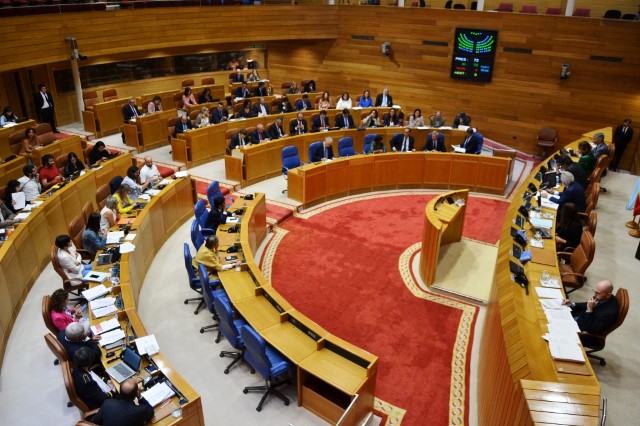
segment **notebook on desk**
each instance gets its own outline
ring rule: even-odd
[[[106,369],[106,373],[119,383],[121,383],[125,380],[134,375],[139,371],[142,359],[141,356],[127,346],[126,346],[122,353],[122,361],[112,367]]]

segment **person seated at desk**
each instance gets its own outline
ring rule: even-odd
[[[106,235],[113,226],[115,226],[120,219],[120,215],[118,209],[118,200],[113,197],[109,197],[105,202],[104,206],[100,212],[101,219],[100,224],[100,230],[103,235]]]
[[[330,97],[329,92],[325,91],[323,93],[321,98],[316,106],[316,109],[323,110],[333,108],[333,106]]]
[[[363,119],[361,123],[362,127],[379,127],[381,126],[381,122],[378,113],[376,109],[372,110],[370,114]]]
[[[129,196],[130,188],[127,184],[119,186],[119,188],[113,196],[117,201],[118,210],[121,215],[130,211],[134,208],[135,204]]]
[[[19,154],[31,153],[34,150],[42,146],[38,136],[35,131],[34,127],[28,127],[25,131],[25,137],[22,141],[21,148]]]
[[[4,201],[0,200],[0,228],[5,228],[9,226],[12,226],[19,222],[19,220],[14,220],[15,214],[5,205]]]
[[[237,264],[227,264],[223,265],[220,260],[218,251],[219,243],[219,238],[215,235],[211,235],[206,237],[204,244],[201,245],[192,261],[192,265],[196,273],[200,264],[204,265],[209,275],[210,280],[214,280],[218,278],[218,272],[230,269]]]
[[[228,111],[224,106],[222,102],[218,102],[217,106],[216,107],[212,112],[212,120],[213,124],[219,124],[228,120],[228,115],[229,115]]]
[[[198,103],[201,104],[210,103],[214,102],[213,98],[211,94],[211,90],[209,88],[205,88],[201,94],[198,99]]]
[[[473,128],[469,127],[466,131],[465,139],[463,143],[459,147],[464,149],[466,154],[476,154],[480,146],[481,141],[479,136]]]
[[[89,217],[82,236],[82,244],[84,249],[87,250],[94,258],[99,249],[100,250],[106,247],[106,236],[102,232],[100,228],[101,216],[98,212],[92,212]]]
[[[205,224],[205,228],[212,229],[214,232],[217,231],[218,226],[226,223],[227,219],[234,216],[226,211],[227,207],[226,206],[224,197],[215,197],[213,205],[207,216]]]
[[[385,87],[383,90],[383,93],[377,95],[375,103],[376,108],[377,107],[392,107],[393,105],[393,100],[389,93],[389,89]]]
[[[596,158],[593,156],[591,144],[586,141],[579,142],[578,149],[580,156],[578,161],[578,165],[580,165],[588,176],[592,173],[595,168]]]
[[[288,90],[288,94],[299,94],[300,92],[300,90],[296,81],[293,81],[290,86]]]
[[[141,185],[136,182],[139,177],[139,168],[136,166],[130,166],[127,171],[127,174],[120,185],[128,185],[130,189],[129,195],[131,199],[135,200],[151,185],[151,181],[147,181]]]
[[[248,88],[247,87],[247,83],[242,81],[242,85],[236,89],[235,96],[237,98],[247,98],[251,96],[251,94]]]
[[[251,82],[257,82],[261,80],[261,79],[257,70],[257,69],[253,68],[251,72],[248,77],[248,81]]]
[[[44,166],[40,169],[39,176],[41,186],[43,191],[45,191],[64,180],[59,171],[55,163],[55,160],[52,154],[45,154],[42,158],[42,164]]]
[[[429,119],[429,126],[434,127],[440,127],[444,126],[446,122],[446,118],[442,115],[440,111],[436,111],[435,114],[431,115]]]
[[[105,144],[101,141],[97,141],[89,153],[88,158],[89,156],[89,161],[90,165],[95,165],[96,163],[105,161],[112,158],[111,152],[106,148]]]
[[[562,209],[561,216],[556,229],[556,234],[555,238],[557,251],[565,251],[566,248],[574,248],[578,247],[583,231],[583,225],[578,214],[575,204],[571,203],[565,203]]]
[[[264,125],[261,123],[256,126],[256,127],[255,131],[251,134],[251,143],[254,144],[258,144],[261,142],[270,140],[268,134],[264,128]]]
[[[314,108],[309,100],[309,96],[305,93],[302,98],[297,101],[296,104],[296,110],[299,111],[310,110]]]
[[[183,92],[182,100],[183,102],[183,108],[186,108],[197,105],[199,104],[197,103],[190,87],[186,87]]]
[[[564,190],[560,193],[553,191],[553,193],[546,189],[542,191],[541,196],[548,199],[552,202],[558,204],[558,220],[560,220],[564,204],[569,203],[574,203],[579,212],[584,212],[586,207],[585,192],[581,185],[575,181],[574,176],[569,171],[562,171],[560,177],[561,183],[565,186]]]
[[[334,160],[334,155],[332,147],[333,141],[332,137],[328,137],[324,139],[323,144],[317,146],[312,153],[310,161],[313,162],[317,162],[329,160]]]
[[[98,425],[111,426],[137,426],[145,424],[154,416],[154,408],[141,396],[141,392],[135,378],[128,378],[121,384],[119,398],[115,399],[108,399],[104,401],[99,411],[90,421]],[[138,403],[135,403],[136,398]]]
[[[18,213],[14,206],[15,202],[12,194],[22,191],[21,185],[18,180],[13,179],[8,182],[5,191],[4,206],[12,213]]]
[[[336,121],[336,127],[343,129],[344,128],[355,128],[356,126],[353,118],[350,114],[348,109],[344,108],[342,111],[342,114],[338,114],[335,119]]]
[[[82,347],[75,352],[73,358],[73,368],[72,373],[75,390],[77,395],[87,406],[91,411],[100,408],[105,401],[115,397],[116,393],[116,389],[112,381],[107,379],[106,384],[111,391],[105,393],[95,380],[105,380],[99,377],[96,373],[92,374],[91,367],[96,363],[96,357],[93,351],[87,347]]]
[[[368,154],[374,154],[385,153],[386,151],[386,146],[383,140],[383,135],[379,134],[378,133],[374,139],[371,144]]]
[[[588,176],[582,167],[578,164],[573,162],[568,155],[561,155],[557,161],[557,165],[559,170],[565,170],[573,174],[574,180],[580,184],[583,188],[587,188],[589,184]]]
[[[383,122],[385,127],[394,126],[399,126],[400,124],[400,120],[398,115],[395,109],[391,108],[385,118]]]
[[[201,109],[200,113],[198,114],[196,118],[195,125],[196,128],[205,127],[209,125],[210,124],[209,115],[209,110],[206,106],[202,106]]]
[[[143,114],[138,108],[136,104],[135,98],[131,97],[128,104],[123,107],[122,112],[123,110],[124,122],[129,124],[131,120],[135,120],[135,119]]]
[[[268,91],[266,87],[264,82],[259,82],[257,87],[254,90],[254,96],[259,97],[269,96],[268,95]]]
[[[352,100],[348,92],[343,92],[345,93],[342,93],[341,97],[336,104],[336,109],[351,109],[353,105],[352,104]]]
[[[180,117],[180,121],[176,124],[174,132],[174,138],[177,138],[178,135],[194,128],[187,114],[185,114]]]
[[[283,126],[283,118],[281,117],[277,117],[274,123],[270,126],[269,131],[269,137],[272,141],[273,140],[288,136],[289,135],[285,133]]]
[[[83,318],[81,310],[81,305],[77,304],[72,308],[69,307],[69,293],[63,289],[56,289],[50,297],[49,307],[52,322],[59,331],[64,331],[70,323],[77,322]]]
[[[294,110],[293,104],[292,106],[289,99],[287,96],[284,96],[281,103],[279,108],[280,112],[285,113],[293,112]]]
[[[4,127],[9,123],[16,123],[18,119],[18,117],[13,113],[12,108],[11,106],[5,106],[2,114],[0,117],[0,127]]]
[[[417,108],[410,117],[409,120],[409,127],[424,127],[425,125],[424,117],[422,115],[421,109]]]
[[[247,135],[247,129],[240,129],[231,139],[229,147],[231,150],[237,148],[241,148],[246,147],[252,145]]]
[[[318,90],[316,88],[316,84],[314,80],[309,80],[303,85],[302,90],[302,92],[305,93],[314,93]]]
[[[597,133],[593,136],[592,140],[595,145],[592,150],[593,155],[596,160],[602,155],[609,155],[609,147],[606,145],[604,140],[605,138],[603,133]]]
[[[392,138],[390,142],[392,152],[410,152],[415,151],[414,144],[414,138],[410,135],[411,130],[408,128],[404,128],[404,134],[395,134]]]
[[[35,165],[31,164],[30,166],[29,164],[23,167],[23,176],[18,179],[22,192],[24,192],[26,202],[30,202],[39,196],[41,192],[41,185],[37,171]]]
[[[571,307],[571,312],[581,331],[596,334],[602,333],[615,323],[618,317],[619,311],[618,299],[612,294],[614,287],[610,280],[602,280],[595,285],[594,294],[587,302],[576,303],[569,300],[564,301],[565,305]],[[588,336],[579,333],[582,343],[588,345]]]
[[[73,279],[82,280],[85,274],[92,269],[92,265],[82,263],[82,257],[77,252],[74,244],[69,235],[60,235],[55,238],[56,253],[57,259],[61,268],[65,272],[69,279]]]
[[[465,114],[467,113],[463,112],[459,112],[454,119],[452,127],[457,128],[461,125],[466,126],[470,126],[471,122],[471,117]]]
[[[331,127],[330,121],[325,110],[321,110],[318,117],[317,117],[313,120],[312,127],[312,131],[315,132],[327,130]]]
[[[369,90],[365,90],[360,98],[358,102],[358,106],[362,108],[368,108],[372,106],[373,104],[372,98],[371,98]]]
[[[241,69],[239,68],[241,67],[234,67],[236,72],[231,77],[232,84],[233,83],[241,83],[245,82],[245,79]]]
[[[152,113],[164,111],[163,110],[160,96],[157,95],[153,97],[152,101],[148,103],[147,110],[148,113]]]
[[[64,331],[59,331],[57,338],[68,354],[69,359],[73,359],[76,352],[84,347],[88,349],[93,353],[95,361],[99,362],[101,356],[101,351],[97,343],[102,337],[98,335],[90,335],[91,333],[87,331],[83,325],[77,322],[70,323]]]
[[[250,99],[245,99],[242,106],[238,112],[236,116],[236,118],[252,118],[257,116],[253,111],[251,107],[252,107],[252,103]]]
[[[435,130],[427,135],[426,143],[423,148],[423,151],[430,152],[446,152],[445,139],[444,134],[440,133]]]
[[[154,164],[151,156],[145,156],[144,159],[144,163],[141,168],[139,172],[139,176],[141,184],[151,181],[153,186],[153,183],[160,181],[162,178],[160,173],[156,165]]]
[[[265,101],[264,97],[259,97],[258,102],[253,107],[253,112],[257,117],[269,115],[269,107],[265,102]]]
[[[296,119],[291,120],[290,125],[290,134],[293,135],[306,134],[308,129],[306,120],[302,117],[304,117],[303,113],[299,112]]]
[[[79,174],[83,170],[85,170],[85,166],[74,152],[70,152],[67,156],[67,163],[65,164],[64,171],[65,177],[69,178],[70,177],[75,174]]]

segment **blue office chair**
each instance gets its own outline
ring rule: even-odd
[[[484,138],[482,134],[478,132],[475,133],[479,139],[479,142],[477,151],[474,153],[477,155],[481,154],[484,140]]]
[[[260,413],[263,404],[269,394],[274,394],[284,402],[285,406],[289,406],[289,399],[279,392],[276,388],[280,386],[291,382],[292,370],[290,363],[274,349],[266,344],[264,340],[254,329],[247,325],[241,326],[241,334],[245,347],[244,359],[252,366],[252,373],[255,369],[262,375],[266,382],[265,386],[259,386],[245,387],[242,392],[246,394],[250,391],[265,391],[256,409]],[[280,376],[287,377],[281,381],[276,381]]]
[[[309,163],[312,163],[313,161],[313,154],[316,149],[324,143],[321,141],[316,141],[318,142],[314,142],[309,145],[308,154]]]
[[[193,290],[202,296],[202,288],[200,280],[196,275],[193,269],[192,262],[192,256],[189,247],[188,243],[184,243],[184,258],[185,266],[188,276],[189,284],[192,290]],[[202,297],[192,298],[188,298],[183,301],[185,305],[190,302],[195,301],[199,302],[198,306],[194,312],[197,315],[199,312],[205,305],[204,296]]]
[[[372,144],[374,139],[379,135],[377,134],[367,134],[365,137],[364,141],[364,145],[363,154],[368,154],[371,148],[371,144]]]
[[[200,247],[204,242],[204,235],[200,232],[200,227],[197,220],[195,218],[192,223],[191,228],[190,234],[192,243],[196,249],[197,251]]]
[[[231,357],[235,359],[225,368],[224,373],[228,375],[230,368],[243,358],[245,350],[244,344],[240,332],[241,327],[249,324],[243,319],[234,319],[230,302],[223,297],[214,296],[214,307],[219,317],[218,329],[232,346],[241,352],[223,351],[220,352],[220,357]],[[216,339],[217,344],[220,339]]]
[[[353,139],[350,137],[342,137],[338,142],[338,149],[339,157],[346,157],[355,155],[353,144]]]
[[[209,211],[207,210],[205,200],[199,199],[194,206],[194,215],[196,220],[197,220],[200,227],[200,231],[204,236],[215,235],[215,231],[210,228],[206,228],[206,222]]]
[[[287,180],[287,175],[289,170],[300,166],[303,164],[300,160],[298,153],[298,150],[296,146],[288,146],[283,148],[282,153],[282,171],[283,175]],[[281,192],[284,193],[288,191],[286,189]]]
[[[207,189],[207,197],[209,205],[212,206],[214,205],[214,200],[219,197],[223,197],[227,200],[232,201],[226,206],[228,207],[234,202],[233,198],[225,197],[220,189],[219,181],[212,181]]]
[[[213,289],[221,284],[219,280],[210,281],[208,273],[204,265],[199,264],[198,270],[200,279],[203,297],[206,305],[214,320],[218,321],[219,319],[213,303],[214,297],[225,297],[228,301],[228,297],[223,289],[215,290]],[[219,323],[212,324],[214,325],[205,326],[200,328],[200,333],[204,333],[205,330],[214,329],[218,329],[218,333],[215,341],[219,341],[220,337]],[[209,285],[205,285],[204,283],[209,283]]]

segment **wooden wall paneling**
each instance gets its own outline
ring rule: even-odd
[[[49,232],[49,239],[46,241],[54,241],[57,236],[63,234],[68,234],[68,221],[66,220],[64,212],[57,198],[48,203],[43,206],[45,213],[45,217],[47,224],[47,228]],[[76,210],[77,214],[81,214],[81,206]]]
[[[335,161],[326,163],[327,174],[326,177],[326,198],[329,199],[339,198],[348,194],[349,182],[349,161]]]
[[[395,189],[397,185],[399,172],[398,167],[398,159],[400,155],[404,155],[406,154],[394,154],[380,155],[378,156],[374,155],[373,182],[373,187],[378,189],[389,188]]]
[[[398,159],[399,160],[398,171],[398,185],[409,187],[421,186],[423,181],[424,171],[426,163],[424,154],[420,153],[416,153],[414,154],[400,155]]]
[[[51,246],[48,244],[50,235],[47,226],[47,222],[44,215],[40,214],[34,214],[29,220],[29,237],[33,242],[34,251],[32,252],[31,259],[32,264],[31,269],[39,271],[43,269],[50,261],[50,250]],[[37,265],[37,268],[33,268],[33,265]]]
[[[423,182],[425,183],[425,186],[439,188],[444,188],[449,186],[449,180],[451,172],[453,158],[451,154],[443,153],[431,153],[425,157],[425,162]]]
[[[355,158],[350,160],[349,175],[349,185],[351,194],[356,194],[362,192],[370,192],[373,182],[374,156],[367,156],[365,157]]]
[[[5,274],[4,269],[0,270],[0,330],[2,330],[2,334],[0,337],[0,365],[1,367],[5,346],[9,335],[8,331],[10,331],[15,320],[15,316],[13,314],[14,308],[9,288],[10,285]]]
[[[2,186],[6,186],[9,180],[15,179],[16,180],[24,175],[22,169],[27,163],[26,157],[19,157],[9,162],[0,165],[0,182]]]
[[[23,270],[20,266],[17,250],[12,240],[10,248],[9,246],[0,260],[8,285],[9,292],[13,309],[12,314],[15,319],[22,305],[21,296],[25,287],[28,285],[25,274],[29,269]],[[6,241],[3,246],[7,244]]]

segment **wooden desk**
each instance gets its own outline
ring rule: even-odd
[[[125,136],[126,144],[138,150],[139,153],[156,147],[165,145],[169,143],[167,122],[169,118],[177,116],[177,110],[172,109],[145,115],[139,117],[134,121],[124,125]]]
[[[534,288],[544,270],[559,278],[558,268],[528,262],[524,267],[530,283],[529,294],[513,281],[509,268],[513,241],[510,232],[518,209],[523,203],[522,197],[529,183],[540,184],[534,178],[540,167],[536,167],[517,190],[505,217],[499,244],[493,285],[487,310],[480,352],[478,389],[479,423],[484,425],[503,424],[517,425],[554,423],[592,425],[598,425],[600,386],[588,359],[584,365],[587,375],[568,374],[560,371],[559,366],[550,356],[548,345],[541,337],[547,330],[547,322]],[[545,249],[555,253],[555,240],[545,240]],[[579,139],[568,146],[576,149]],[[527,234],[531,236],[530,226],[526,224]]]
[[[36,122],[33,120],[29,120],[17,124],[11,127],[4,127],[0,128],[0,157],[4,158],[8,156],[13,154],[10,149],[10,145],[9,140],[10,136],[14,133],[20,133],[24,135],[24,131],[29,127],[36,128]]]
[[[122,98],[95,104],[92,108],[82,111],[82,115],[84,126],[84,130],[95,134],[99,137],[119,132],[124,124],[124,116],[122,111],[122,107],[129,102],[129,98]]]
[[[156,96],[160,96],[162,105],[164,111],[175,109],[174,96],[180,95],[181,100],[184,89],[180,90],[173,89],[152,93],[144,94],[135,98],[139,108],[142,108],[144,100],[151,100]],[[211,92],[212,98],[224,101],[225,97],[225,86],[221,84],[216,85],[198,86],[191,87],[193,94],[197,101],[200,93],[206,88],[210,88]]]
[[[266,206],[264,194],[258,193],[253,200],[236,199],[234,207],[245,206],[239,237],[245,264],[242,271],[228,270],[219,273],[219,277],[236,311],[269,343],[293,363],[296,367],[298,387],[298,403],[330,423],[335,425],[353,401],[353,406],[346,415],[344,425],[359,425],[373,409],[377,368],[377,357],[334,336],[295,309],[272,287],[255,262],[253,255],[266,236]],[[218,227],[219,234],[224,237],[224,227]]]
[[[426,207],[421,250],[420,267],[420,275],[428,288],[435,280],[440,246],[461,241],[468,197],[468,190],[460,190],[445,193],[429,201]],[[449,203],[449,199],[456,201],[452,204]],[[461,199],[462,205],[457,204]]]

